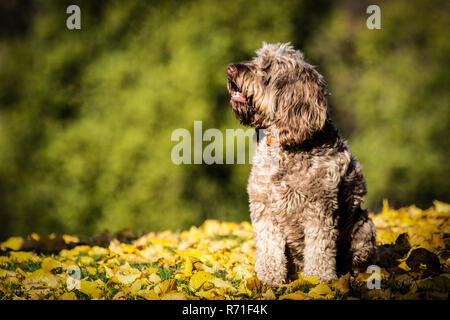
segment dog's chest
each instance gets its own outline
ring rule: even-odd
[[[268,145],[265,140],[258,143],[254,156],[252,168],[247,189],[251,203],[259,203],[265,208],[264,212],[283,212],[283,215],[301,212],[305,206],[311,205],[311,201],[319,201],[318,196],[326,194],[336,198],[340,180],[346,169],[350,160],[350,154],[347,149],[341,152],[319,154],[312,152],[289,153],[278,146]]]
[[[253,159],[253,163],[248,185],[248,190],[250,201],[254,203],[259,203],[263,204],[265,208],[275,207],[277,203],[281,201],[281,194],[283,194],[286,189],[286,185],[278,178],[285,170],[284,164],[285,160],[281,150],[277,145],[268,145],[265,140],[258,143]]]

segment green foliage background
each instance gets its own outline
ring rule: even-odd
[[[228,63],[250,59],[263,42],[290,42],[305,52],[306,60],[318,66],[328,82],[332,114],[357,157],[361,160],[370,190],[365,205],[374,211],[380,208],[382,199],[387,197],[394,206],[414,203],[425,208],[435,198],[449,203],[449,69],[450,43],[447,35],[449,28],[449,3],[445,1],[380,1],[382,30],[367,30],[366,25],[368,1],[344,2],[340,4],[328,0],[280,1],[70,1],[48,0],[21,1],[5,0],[0,6],[0,173],[0,239],[15,234],[60,232],[92,235],[106,228],[115,231],[126,228],[139,232],[169,228],[176,230],[199,224],[207,218],[238,221],[248,219],[248,206],[245,188],[250,165],[174,165],[171,160],[171,134],[175,128],[185,128],[193,132],[194,119],[203,121],[203,128],[239,128],[229,107],[226,86],[225,69]],[[82,30],[70,32],[66,27],[66,7],[75,3],[81,7]]]

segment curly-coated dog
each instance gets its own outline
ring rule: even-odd
[[[231,106],[241,124],[257,128],[257,145],[248,185],[252,226],[256,245],[256,256],[255,271],[260,282],[274,287],[285,282],[289,274],[303,271],[305,276],[317,276],[323,283],[336,278],[338,274],[350,272],[354,274],[364,270],[375,258],[375,227],[367,213],[360,205],[367,190],[360,164],[353,156],[347,144],[340,136],[328,113],[325,82],[315,68],[304,61],[302,53],[296,50],[289,44],[264,44],[262,48],[256,51],[257,57],[247,63],[232,64],[227,67],[228,89],[231,95]]]

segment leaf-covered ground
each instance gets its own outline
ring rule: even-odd
[[[253,270],[255,249],[250,224],[246,222],[240,224],[207,220],[202,226],[178,233],[168,232],[150,233],[133,240],[133,234],[125,232],[112,237],[107,232],[89,241],[66,235],[42,237],[33,234],[26,238],[13,237],[2,243],[0,249],[0,299],[230,299],[293,299],[297,300],[314,299],[448,299],[450,284],[450,232],[449,227],[450,205],[436,201],[431,209],[421,210],[413,206],[396,210],[389,209],[386,201],[382,213],[371,215],[377,227],[378,257],[377,265],[381,268],[381,288],[369,290],[366,283],[371,274],[360,274],[355,280],[347,274],[328,284],[320,284],[317,278],[297,274],[288,284],[272,289],[262,286],[257,279]]]

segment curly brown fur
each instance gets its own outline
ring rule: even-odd
[[[323,78],[312,66],[305,62],[301,53],[288,44],[264,44],[251,62],[229,65],[227,69],[229,91],[232,95],[231,106],[239,121],[244,125],[266,129],[278,144],[269,143],[264,137],[258,141],[248,185],[253,232],[256,244],[256,257],[255,270],[258,277],[263,283],[272,286],[282,284],[287,280],[288,272],[303,272],[307,276],[318,276],[322,282],[336,278],[337,274],[349,272],[358,273],[372,263],[375,256],[375,228],[366,211],[361,209],[361,203],[367,191],[360,164],[352,155],[347,143],[342,139],[327,113],[326,88]],[[278,165],[273,167],[274,159]]]

